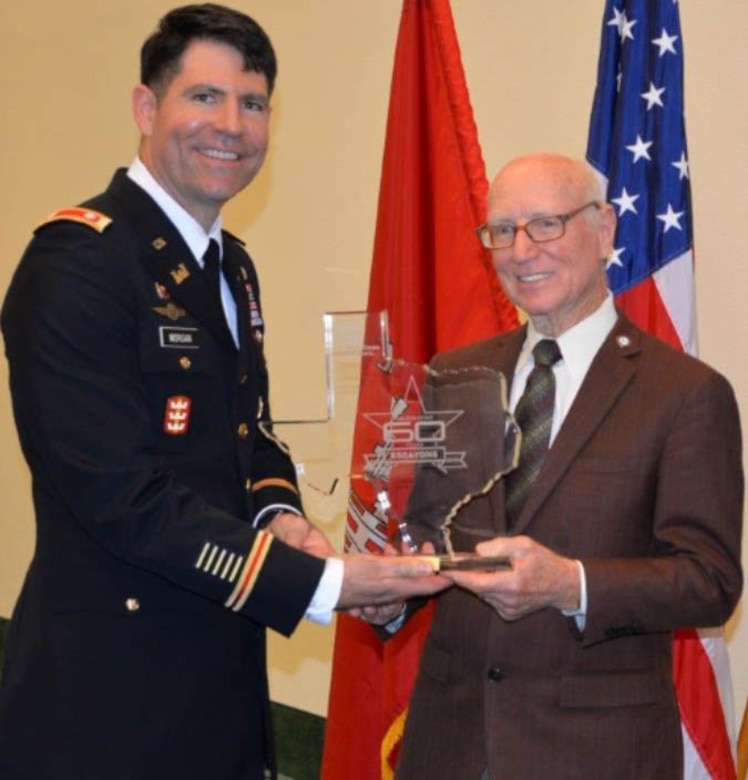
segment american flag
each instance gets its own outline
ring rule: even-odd
[[[637,295],[658,303],[671,322],[674,334],[661,322],[658,334],[691,353],[696,352],[690,180],[684,118],[682,40],[677,3],[672,0],[608,0],[604,20],[597,82],[587,152],[588,161],[606,178],[609,200],[616,205],[619,222],[615,251],[607,269],[612,292],[631,298]],[[635,316],[642,311],[646,318],[648,309],[631,301]],[[638,323],[650,330],[650,321]]]
[[[608,278],[617,303],[639,326],[688,353],[696,354],[691,186],[685,130],[683,86],[683,44],[677,0],[607,0],[604,14],[596,90],[590,123],[587,159],[600,174],[607,189],[607,200],[614,204],[619,219],[614,252],[608,263]],[[709,632],[681,631],[676,634],[674,649],[674,676],[681,711],[685,748],[685,779],[690,780],[734,780],[734,719],[730,677],[725,644],[721,629]]]

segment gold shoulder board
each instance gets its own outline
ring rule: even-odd
[[[51,223],[59,221],[72,221],[85,225],[98,232],[103,233],[113,220],[108,216],[100,212],[90,209],[78,207],[71,207],[57,210],[51,214],[37,226],[35,231]]]

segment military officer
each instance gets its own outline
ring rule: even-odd
[[[36,550],[9,627],[0,693],[0,775],[6,780],[131,780],[211,778],[251,780],[275,773],[265,665],[265,627],[289,635],[303,617],[328,621],[333,609],[384,603],[445,586],[426,564],[395,558],[337,556],[323,535],[303,517],[292,460],[272,431],[263,343],[264,325],[256,270],[242,243],[222,228],[220,207],[251,182],[265,159],[276,60],[266,33],[248,16],[215,4],[183,6],[168,13],[141,49],[141,83],[134,88],[132,106],[141,138],[136,161],[116,173],[106,192],[76,207],[59,210],[39,226],[17,269],[3,306],[2,319],[17,429],[32,476],[37,529]]]

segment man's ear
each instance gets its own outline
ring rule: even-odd
[[[151,135],[157,107],[157,99],[155,94],[150,88],[143,84],[139,84],[133,88],[132,97],[132,105],[134,118],[141,135],[147,137]]]
[[[607,257],[613,252],[617,219],[613,206],[609,203],[605,203],[601,208],[599,213],[600,237],[603,252],[602,256]]]

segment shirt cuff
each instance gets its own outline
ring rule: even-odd
[[[406,605],[403,605],[403,607],[399,615],[398,615],[382,626],[382,628],[387,634],[393,635],[401,629],[405,621],[407,610]]]
[[[584,567],[581,561],[575,560],[579,569],[580,581],[580,589],[579,604],[578,608],[571,610],[562,610],[563,615],[569,617],[574,617],[580,631],[583,631],[586,625],[587,601],[587,595],[586,576]]]
[[[331,622],[333,614],[341,593],[344,573],[344,564],[341,558],[326,558],[325,567],[319,583],[305,614],[306,618],[313,622],[323,625],[327,625]]]
[[[257,513],[252,522],[252,526],[256,529],[263,529],[277,514],[288,513],[293,514],[298,516],[302,516],[298,509],[290,505],[280,504],[270,504]]]

